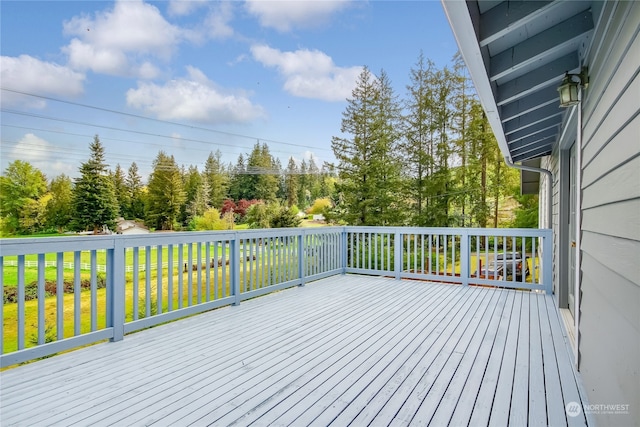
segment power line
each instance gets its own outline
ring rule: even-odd
[[[111,126],[102,125],[74,120],[42,115],[40,114],[2,108],[0,111],[5,113],[30,117],[42,119],[85,126],[101,128],[111,130],[138,134],[148,136],[158,137],[173,140],[178,140],[188,142],[193,142],[203,144],[211,145],[213,144],[237,148],[236,145],[227,143],[206,141],[190,138],[179,137],[129,129],[124,129]],[[270,150],[274,152],[289,153],[285,151],[275,150]],[[298,147],[307,148],[307,146],[296,146]],[[329,149],[318,148],[326,151]]]
[[[150,121],[204,131],[230,136],[256,140],[270,143],[279,144],[302,148],[319,149],[318,147],[301,144],[290,143],[240,134],[198,126],[190,125],[182,123],[164,120],[154,118],[105,108],[61,99],[12,89],[3,87],[0,87],[1,90],[9,92],[51,101],[107,112]],[[71,122],[79,125],[80,123]],[[319,148],[327,151],[328,149]]]

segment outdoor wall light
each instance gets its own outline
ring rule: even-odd
[[[560,107],[567,107],[578,104],[580,102],[579,97],[579,85],[587,89],[588,83],[587,67],[583,67],[579,74],[569,74],[567,71],[561,84],[558,88],[560,99]],[[580,80],[576,82],[575,77]]]

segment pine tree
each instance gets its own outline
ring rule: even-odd
[[[433,66],[431,61],[425,61],[421,52],[415,67],[410,70],[410,80],[411,84],[406,87],[408,92],[405,104],[406,113],[403,118],[404,140],[403,148],[406,182],[405,180],[406,197],[409,202],[409,210],[413,213],[412,224],[420,226],[426,226],[425,213],[425,205],[428,199],[428,179],[433,160],[428,144],[431,133],[430,127],[432,90],[430,83]]]
[[[126,188],[128,196],[128,205],[125,213],[123,213],[128,219],[142,219],[145,215],[145,208],[142,178],[139,174],[137,165],[134,161],[129,167],[125,181]]]
[[[285,197],[287,206],[291,207],[298,204],[298,199],[299,175],[298,177],[299,170],[295,161],[292,156],[290,157],[287,168],[285,176]]]
[[[247,173],[247,168],[243,154],[240,154],[235,165],[232,169],[230,182],[229,185],[229,195],[233,200],[238,201],[244,199],[250,199],[250,185],[251,187],[250,178]]]
[[[248,175],[245,180],[247,188],[247,193],[245,198],[252,199],[262,200],[266,202],[272,202],[276,200],[276,194],[278,190],[277,165],[274,158],[272,157],[266,144],[257,142],[249,156],[247,162],[247,171]]]
[[[118,204],[113,183],[109,176],[108,167],[104,158],[104,149],[97,134],[90,146],[91,155],[88,161],[81,164],[80,171],[81,176],[75,180],[73,194],[74,219],[71,226],[76,230],[91,230],[95,233],[100,233],[105,226],[111,229],[115,228],[115,219],[119,216]]]
[[[115,171],[111,176],[114,188],[116,199],[118,204],[118,208],[121,216],[126,216],[129,203],[129,197],[126,185],[126,178],[123,169],[117,163]]]
[[[208,204],[218,209],[221,209],[224,200],[228,197],[229,189],[229,177],[225,169],[221,159],[223,157],[219,149],[214,153],[210,153],[206,161],[203,176],[210,190]]]
[[[466,66],[459,51],[454,55],[453,76],[454,87],[453,92],[454,103],[453,116],[453,127],[456,137],[454,141],[456,153],[460,160],[460,167],[456,189],[457,196],[455,198],[460,210],[460,225],[464,227],[471,224],[471,219],[469,214],[467,185],[469,172],[469,148],[470,142],[468,129],[470,117],[470,107],[475,98],[473,97],[471,92],[472,84],[467,72]]]
[[[149,178],[147,204],[147,223],[151,226],[163,230],[174,230],[178,221],[181,208],[186,199],[180,170],[173,156],[169,156],[161,150],[153,163],[153,170]]]
[[[398,181],[400,166],[397,155],[398,150],[396,129],[399,109],[387,77],[383,71],[378,79],[365,67],[359,77],[343,116],[341,130],[347,137],[332,137],[332,149],[338,162],[337,167],[341,181],[338,188],[342,193],[345,210],[342,220],[354,225],[389,225],[399,222],[399,209],[397,197],[399,192]]]
[[[308,169],[306,161],[303,159],[301,162],[299,170],[298,189],[298,193],[297,197],[298,201],[298,207],[301,209],[305,209],[310,203],[310,193],[309,186],[310,178],[308,174]]]

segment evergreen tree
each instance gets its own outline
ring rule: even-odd
[[[95,233],[100,233],[105,226],[111,229],[115,229],[115,219],[119,216],[118,204],[112,179],[110,177],[104,157],[104,148],[100,142],[97,134],[90,146],[91,155],[88,161],[81,164],[80,171],[81,176],[74,181],[73,204],[74,218],[71,226],[78,231],[91,230]]]
[[[398,160],[397,133],[396,128],[399,109],[386,74],[383,72],[378,79],[365,67],[359,77],[342,119],[341,132],[351,137],[332,137],[332,148],[338,163],[337,167],[341,181],[338,191],[342,191],[345,210],[343,220],[352,225],[387,225],[399,223],[399,209],[397,197],[399,192],[398,183],[400,164]]]
[[[459,51],[454,55],[453,76],[453,81],[454,85],[453,94],[453,127],[456,137],[454,141],[456,153],[460,160],[460,172],[458,175],[455,200],[459,206],[460,212],[460,225],[464,227],[471,224],[471,219],[469,209],[469,194],[467,185],[469,172],[469,149],[470,141],[468,129],[470,117],[470,108],[474,98],[471,93],[472,83],[469,78],[465,64]]]
[[[130,203],[126,183],[126,177],[122,168],[117,163],[115,171],[111,176],[113,183],[116,198],[118,205],[119,213],[123,216],[127,214],[128,207]]]
[[[181,208],[186,199],[180,170],[173,156],[169,156],[161,150],[153,163],[153,170],[150,176],[148,185],[147,208],[147,223],[151,226],[163,230],[174,230],[178,221]]]
[[[318,167],[312,154],[311,153],[308,164],[308,169],[307,188],[309,192],[310,200],[314,200],[321,197],[321,179],[320,170]]]
[[[422,51],[415,66],[410,71],[410,80],[411,84],[406,87],[408,92],[405,104],[406,113],[403,118],[404,139],[403,150],[404,155],[405,185],[406,195],[412,216],[412,225],[427,226],[426,206],[429,196],[429,177],[433,170],[433,154],[430,149],[430,140],[432,133],[432,121],[433,89],[431,83],[434,65],[430,60],[425,62]]]
[[[303,159],[301,163],[299,171],[298,188],[298,207],[305,210],[308,205],[309,207],[310,201],[309,180],[308,169],[306,161]]]
[[[298,175],[299,171],[296,163],[292,156],[290,157],[286,171],[285,178],[285,197],[287,206],[291,207],[298,204],[298,197],[299,177]]]
[[[276,200],[276,195],[278,188],[278,174],[276,162],[270,153],[267,145],[257,142],[249,156],[247,162],[247,190],[246,199],[253,199],[262,200],[266,202],[272,202]]]
[[[181,223],[186,225],[193,216],[202,215],[205,209],[200,209],[201,203],[206,203],[207,209],[209,206],[209,194],[204,195],[205,200],[200,200],[195,204],[199,207],[195,209],[195,215],[192,204],[195,199],[198,192],[202,190],[203,176],[198,170],[197,166],[190,165],[186,172],[182,166],[181,171],[185,195],[185,203],[181,206],[180,221]],[[199,193],[198,197],[203,197],[203,195]]]
[[[139,174],[137,164],[133,161],[128,170],[125,182],[128,198],[128,205],[124,215],[129,219],[142,219],[145,214],[144,194],[143,189],[142,178]]]
[[[247,173],[247,168],[243,154],[240,154],[235,165],[232,170],[229,191],[229,196],[236,201],[244,199],[251,199],[251,192],[250,187],[251,185],[250,178]]]
[[[223,201],[228,197],[229,189],[229,177],[225,169],[221,159],[223,157],[219,149],[214,153],[210,153],[206,161],[203,176],[207,184],[210,191],[208,204],[218,209],[222,208]]]

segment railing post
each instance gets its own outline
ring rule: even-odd
[[[304,243],[306,239],[306,232],[303,229],[298,237],[298,273],[300,281],[300,286],[305,286],[305,267],[304,269],[306,257],[304,252],[305,246],[304,248]]]
[[[233,305],[239,305],[241,301],[240,284],[240,252],[239,237],[237,231],[234,235],[234,238],[231,242],[231,259],[230,264],[231,286],[234,299]]]
[[[548,229],[543,231],[543,280],[545,292],[550,295],[553,291],[552,265],[553,259],[553,237],[552,230]]]
[[[348,246],[347,244],[348,240],[348,235],[346,226],[342,226],[341,243],[341,261],[342,275],[346,275],[348,248],[347,250]]]
[[[460,277],[462,281],[462,286],[469,286],[470,266],[470,261],[471,253],[470,255],[469,235],[468,230],[462,228],[461,232],[460,241],[461,245],[460,250]],[[455,260],[452,261],[455,267]]]
[[[402,254],[403,256],[402,244],[403,246],[402,238],[402,234],[400,230],[396,229],[394,236],[394,267],[395,277],[398,281],[401,277],[403,263]]]
[[[107,251],[107,257],[111,259],[110,277],[108,280],[108,285],[111,290],[109,297],[108,323],[113,329],[113,337],[109,340],[113,342],[122,340],[124,336],[125,306],[125,252],[123,237],[115,236],[113,240],[113,249]]]

